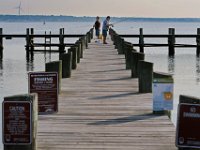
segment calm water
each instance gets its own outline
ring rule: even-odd
[[[145,48],[145,54],[146,60],[154,63],[154,71],[164,72],[168,73],[172,73],[174,78],[174,108],[172,121],[175,123],[176,119],[176,111],[179,95],[182,94],[200,97],[200,59],[196,58],[195,54],[196,50],[191,48],[183,48],[176,49],[176,54],[174,58],[168,58],[168,48]],[[14,39],[10,40],[4,40],[4,56],[3,61],[0,62],[0,101],[3,101],[3,97],[18,94],[23,94],[28,92],[28,88],[27,73],[30,71],[45,71],[45,63],[54,60],[58,60],[58,55],[46,53],[47,54],[39,53],[35,53],[33,61],[26,61],[26,56],[24,47],[25,43],[25,39]],[[135,33],[139,33],[139,28],[144,28],[144,34],[168,34],[168,28],[172,27],[176,28],[176,33],[185,34],[196,34],[196,30],[199,26],[199,23],[191,23],[183,22],[185,23],[171,22],[116,22],[114,27],[117,32],[125,34]],[[87,32],[93,24],[93,22],[87,22],[55,23],[46,23],[44,26],[43,23],[4,23],[0,22],[0,27],[3,28],[3,32],[6,33],[24,34],[26,32],[26,28],[34,28],[36,33],[44,33],[44,31],[51,31],[53,35],[53,33],[59,33],[59,28],[65,28],[65,33],[69,33],[73,34],[77,33],[83,34]],[[156,43],[161,42],[168,42],[163,39],[146,39],[145,42],[152,42]],[[193,43],[196,41],[193,39],[182,39],[175,42],[186,43]],[[129,41],[137,43],[139,41],[135,39],[126,39]],[[73,42],[77,39],[68,39],[68,42]],[[2,135],[1,129],[0,125],[0,132]],[[1,144],[0,149],[3,149]],[[0,104],[0,111],[2,109]],[[2,120],[0,115],[0,122]],[[1,141],[2,136],[0,136]]]

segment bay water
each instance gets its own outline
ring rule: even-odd
[[[156,47],[154,48],[145,48],[145,60],[154,63],[154,71],[169,73],[173,74],[174,82],[174,109],[172,112],[172,122],[176,125],[176,114],[179,97],[180,94],[188,95],[198,97],[200,97],[200,58],[196,57],[196,48],[175,48],[175,57],[168,57],[168,48],[166,47],[164,48]],[[45,63],[59,59],[58,54],[54,53],[34,53],[34,59],[27,61],[26,57],[25,44],[25,39],[19,39],[15,38],[17,39],[4,40],[4,54],[3,59],[0,63],[0,102],[2,103],[4,97],[14,95],[20,94],[24,94],[28,93],[28,78],[27,73],[31,71],[45,71]],[[8,34],[26,34],[26,28],[34,28],[36,34],[43,34],[46,30],[48,34],[51,31],[52,34],[58,34],[60,28],[65,28],[65,33],[70,34],[85,34],[93,26],[94,22],[46,22],[44,25],[43,22],[0,22],[0,27],[3,28],[3,33]],[[168,28],[175,28],[177,34],[196,34],[197,30],[199,26],[199,22],[166,22],[149,22],[145,21],[137,22],[129,22],[124,21],[120,22],[114,22],[114,29],[120,34],[139,34],[139,28],[143,28],[145,34],[168,34]],[[145,39],[145,42],[152,43],[167,43],[167,39]],[[177,39],[176,42],[181,43],[195,44],[195,39],[189,38],[191,39]],[[138,43],[138,39],[131,38],[127,38],[126,40],[134,43]],[[75,39],[64,39],[70,43],[74,42],[78,39],[74,38]],[[2,126],[0,126],[0,132],[2,135]],[[0,145],[0,149],[4,149],[1,143]],[[0,116],[0,123],[2,121],[1,114]],[[0,104],[0,110],[2,113],[2,108]],[[2,136],[0,136],[1,141]],[[138,51],[139,49],[136,47]]]

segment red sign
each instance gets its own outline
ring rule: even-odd
[[[178,118],[177,123],[177,128],[176,143],[177,147],[181,147],[196,148],[200,148],[200,105],[192,104],[179,104]]]
[[[31,72],[33,73],[29,73],[29,93],[37,93],[38,95],[38,103],[39,107],[38,108],[39,113],[53,113],[58,111],[58,74],[55,72]]]
[[[32,111],[31,106],[31,102],[29,101],[6,101],[6,98],[5,101],[3,103],[3,143],[6,145],[12,145],[19,144],[24,145],[31,144],[32,140],[31,132],[32,130],[31,121]]]

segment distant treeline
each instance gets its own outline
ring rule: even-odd
[[[65,16],[59,15],[61,16],[48,15],[50,16],[42,15],[0,15],[0,22],[44,22],[42,21],[49,22],[79,22],[77,21],[93,22],[95,21],[95,17],[83,16],[79,17],[75,16]],[[200,22],[200,18],[152,18],[134,17],[112,17],[112,22],[129,22],[133,21],[138,22],[146,22],[144,21],[153,22]],[[102,17],[100,18],[106,18],[104,17],[106,16]]]

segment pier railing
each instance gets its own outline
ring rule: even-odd
[[[65,34],[64,32],[64,28],[62,28],[59,30],[59,34],[52,34],[51,31],[48,35],[46,31],[44,34],[34,34],[34,29],[32,28],[27,28],[26,30],[26,34],[3,34],[3,30],[4,29],[0,28],[0,59],[4,58],[3,57],[3,40],[8,39],[6,40],[10,40],[14,38],[24,38],[26,41],[25,48],[27,52],[42,51],[46,52],[46,51],[54,52],[58,52],[62,53],[65,52],[65,47],[70,47],[76,44],[74,43],[66,43],[65,40],[67,38],[82,38],[83,41],[84,39],[87,46],[87,42],[90,42],[91,38],[92,36],[93,38],[93,29],[92,29],[85,34]],[[52,39],[57,39],[58,42],[52,42]],[[57,47],[57,49],[54,49],[53,51],[52,47]],[[35,42],[38,38],[40,42]],[[47,51],[47,46],[49,48]],[[36,49],[39,48],[41,49]],[[42,39],[44,40],[41,40]]]
[[[137,38],[139,42],[137,43],[133,43],[134,46],[139,47],[140,51],[140,52],[144,52],[144,48],[147,47],[168,47],[169,51],[168,52],[169,56],[173,56],[175,53],[175,48],[196,48],[196,55],[199,56],[200,54],[200,28],[197,28],[197,34],[175,34],[175,28],[169,28],[168,30],[168,34],[144,34],[143,32],[143,28],[140,28],[139,30],[139,34],[118,34],[120,37],[125,38]],[[196,44],[177,43],[176,42],[177,39],[182,39],[180,38],[184,39],[183,38],[195,39],[196,40]],[[152,38],[166,39],[167,43],[149,43],[145,42],[145,39],[154,39]]]

